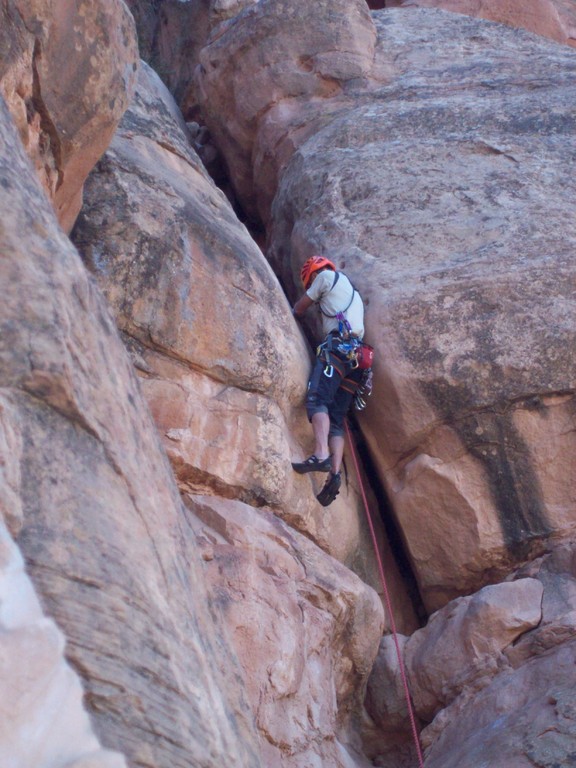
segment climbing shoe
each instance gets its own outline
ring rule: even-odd
[[[303,474],[311,472],[329,472],[331,467],[331,458],[329,457],[325,459],[319,459],[314,455],[312,455],[303,462],[293,463],[292,464],[293,469],[299,474]]]
[[[335,499],[339,492],[341,484],[341,472],[335,473],[335,474],[331,472],[323,488],[317,496],[317,500],[324,506],[330,505]]]

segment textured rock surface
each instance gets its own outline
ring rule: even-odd
[[[412,635],[406,644],[405,659],[410,681],[410,688],[417,714],[425,721],[430,721],[437,712],[451,703],[465,688],[468,692],[480,689],[501,669],[509,665],[503,652],[521,635],[539,624],[542,616],[541,602],[544,586],[536,579],[522,579],[485,587],[473,596],[459,598],[431,616],[426,626]]]
[[[72,245],[60,229],[23,150],[2,99],[0,103],[0,206],[4,214],[0,237],[0,286],[11,286],[0,304],[0,385],[3,438],[0,445],[10,447],[0,463],[5,468],[10,492],[1,499],[20,498],[11,521],[12,529],[22,526],[17,539],[45,608],[66,634],[68,658],[84,680],[88,706],[103,744],[120,751],[139,766],[207,764],[212,760],[259,767],[248,706],[235,682],[235,661],[215,614],[210,613],[199,562],[194,555],[194,539],[157,433],[106,305]]]
[[[574,182],[569,169],[575,143],[573,114],[575,58],[571,52],[510,28],[438,10],[374,13],[378,34],[375,61],[364,83],[356,81],[343,99],[339,93],[323,102],[323,124],[312,106],[297,104],[288,90],[275,95],[274,107],[243,123],[228,122],[252,168],[271,146],[286,150],[273,209],[268,253],[287,286],[297,286],[298,265],[313,251],[327,252],[352,274],[368,303],[368,340],[377,346],[376,393],[362,422],[410,552],[427,606],[431,611],[455,596],[500,578],[547,546],[573,535],[575,499],[568,479],[574,458],[574,370],[569,352],[574,331],[572,254],[576,240],[571,209]],[[437,684],[435,703],[419,704],[426,720],[439,713],[424,735],[439,764],[452,751],[464,758],[455,744],[460,716],[473,741],[474,694],[481,685],[507,696],[528,670],[511,670],[509,630],[501,637],[489,624],[470,629],[481,634],[476,662],[465,641],[451,668],[452,645],[441,637],[437,650],[447,673]],[[560,654],[553,626],[539,637],[527,632],[515,651],[525,662],[540,642]],[[391,729],[396,709],[378,708],[378,678],[371,680],[371,708],[385,729]],[[539,586],[531,581],[537,595],[516,631],[523,632],[540,619]],[[271,112],[290,115],[274,135],[285,140],[268,142]],[[524,746],[513,738],[505,758],[524,764]],[[435,675],[425,653],[417,662],[420,676]],[[481,720],[498,731],[497,708],[491,698],[492,711]],[[572,622],[569,611],[558,621],[559,638]],[[325,34],[331,20],[317,6]],[[521,718],[535,715],[527,710],[514,722],[519,736]],[[278,84],[272,75],[259,93]],[[246,44],[242,57],[258,57]],[[222,60],[225,33],[217,39]],[[209,75],[205,77],[207,100],[211,96]],[[450,720],[455,725],[438,740]],[[464,600],[477,606],[481,596]],[[229,153],[232,167],[238,155]]]
[[[210,125],[185,125],[174,103],[146,67],[130,110],[87,187],[87,204],[75,236],[96,279],[92,281],[52,214],[1,103],[0,148],[0,511],[20,545],[45,610],[65,633],[67,657],[82,679],[98,742],[79,707],[78,681],[62,661],[61,635],[40,614],[32,677],[17,673],[26,645],[13,642],[14,592],[5,600],[0,574],[0,644],[9,644],[0,681],[23,693],[26,709],[11,708],[0,738],[1,762],[105,767],[129,763],[147,768],[229,765],[251,767],[413,768],[415,761],[393,639],[379,637],[386,622],[377,595],[346,568],[379,586],[354,478],[333,506],[321,510],[312,498],[320,479],[292,475],[288,460],[310,452],[310,430],[301,410],[308,352],[275,276],[190,147],[191,140],[206,159],[219,141],[239,199],[237,210],[270,224],[268,255],[291,299],[295,294],[300,263],[312,251],[328,252],[351,273],[368,302],[369,340],[377,346],[376,390],[360,424],[371,447],[364,477],[372,472],[386,485],[398,530],[391,548],[376,521],[393,600],[409,670],[428,768],[551,768],[573,764],[576,746],[573,699],[576,578],[574,550],[574,306],[574,52],[535,35],[437,8],[399,8],[369,15],[363,3],[211,0],[203,3],[153,0],[136,6],[173,70],[160,72],[194,112],[197,87]],[[59,131],[44,133],[47,118],[83,121],[93,105],[103,122],[89,148],[75,146],[92,163],[107,141],[132,76],[121,51],[99,66],[103,77],[116,69],[107,110],[84,80],[83,55],[128,30],[123,6],[90,4],[29,5],[4,1],[0,29],[0,78],[21,135],[50,195],[57,188]],[[61,728],[49,729],[49,710],[33,692],[51,663],[71,681],[73,695]],[[429,612],[441,607],[419,632],[395,557],[405,543]],[[50,731],[41,760],[30,759],[24,731],[33,722]],[[44,110],[45,80],[63,59],[72,67],[50,83],[58,97]],[[388,516],[386,501],[376,482],[368,500]],[[513,5],[484,3],[469,12],[507,12]],[[8,543],[15,579],[20,560]],[[558,18],[574,6],[557,0]],[[523,13],[553,6],[524,3]],[[188,83],[198,59],[205,70]],[[113,320],[95,283],[106,293]]]
[[[408,8],[420,7],[425,8],[439,8],[452,12],[460,13],[524,29],[566,44],[576,45],[576,6],[572,0],[393,0],[385,6]]]
[[[348,465],[350,476],[337,501],[327,510],[313,498],[324,478],[301,477],[292,471],[289,459],[309,454],[311,431],[302,408],[310,355],[272,271],[223,196],[206,175],[187,138],[173,101],[144,64],[137,96],[111,146],[86,186],[86,204],[72,236],[104,291],[140,373],[142,385],[182,490],[242,499],[257,506],[265,504],[359,574],[380,591],[379,578],[371,552],[371,542],[357,494],[351,461]],[[386,570],[395,588],[394,602],[400,624],[409,632],[415,627],[415,619],[378,519],[375,526],[387,556]]]
[[[82,702],[83,691],[78,677],[64,659],[64,637],[53,622],[44,615],[30,579],[25,572],[22,557],[9,535],[2,519],[3,504],[0,508],[0,697],[1,705],[0,736],[0,765],[10,768],[126,768],[126,762],[120,754],[102,749],[94,734]]]
[[[102,742],[123,751],[131,763],[143,766],[209,766],[220,762],[242,766],[303,765],[311,756],[318,762],[324,755],[341,768],[365,767],[353,721],[360,716],[363,690],[383,627],[382,606],[377,594],[344,567],[270,515],[228,500],[191,500],[186,513],[127,357],[100,294],[49,209],[12,128],[7,112],[3,112],[0,189],[7,224],[2,231],[2,284],[26,286],[25,296],[12,291],[1,308],[2,436],[3,504],[18,500],[10,519],[47,609],[66,632],[68,656],[83,678],[89,707]],[[253,654],[255,646],[238,643],[254,702],[246,700],[236,654],[227,641],[236,625],[220,622],[229,602],[222,593],[229,585],[232,596],[244,596],[232,616],[246,616],[249,605],[271,606],[276,637],[287,637],[283,656],[272,640],[262,646],[267,655]],[[196,539],[198,524],[191,516],[214,505],[215,533],[202,526],[202,536],[211,538],[226,581],[215,574],[213,592],[206,592]],[[301,691],[317,693],[315,704],[293,697],[290,725],[284,733],[292,742],[276,741],[284,725],[290,653]],[[121,758],[97,753],[98,743],[90,740],[95,754],[81,765],[119,767]],[[270,744],[263,757],[252,722],[252,702],[262,731],[270,734]],[[221,520],[235,533],[219,551]],[[260,701],[256,693],[271,679],[274,688],[268,701]],[[255,557],[259,521],[268,541]],[[2,745],[11,760],[19,746],[6,740]],[[58,747],[56,732],[43,744],[47,750]],[[280,591],[283,563],[295,581],[286,576]],[[48,718],[39,715],[39,727],[48,728]],[[246,626],[256,632],[261,626],[256,619]],[[297,636],[297,648],[287,640]]]
[[[518,666],[532,657],[546,652],[567,641],[572,639],[576,622],[576,566],[574,542],[570,542],[540,559],[535,561],[520,571],[520,575],[536,578],[542,583],[544,590],[542,605],[542,620],[534,630],[525,634],[522,638],[505,652],[513,666]]]
[[[368,716],[363,728],[363,743],[366,754],[373,760],[373,764],[393,768],[406,768],[419,764],[415,746],[413,728],[418,731],[422,723],[412,711],[413,723],[408,706],[407,691],[407,678],[405,668],[405,654],[408,637],[398,633],[395,638],[389,634],[382,637],[375,662],[368,680],[365,703]]]
[[[480,586],[488,570],[505,573],[511,563],[526,558],[555,528],[570,534],[574,499],[565,465],[551,457],[571,457],[574,369],[566,354],[573,331],[570,258],[575,236],[570,216],[573,179],[569,169],[574,137],[572,113],[574,54],[507,27],[434,10],[388,11],[374,15],[380,33],[375,64],[347,87],[299,102],[289,84],[275,75],[295,59],[288,38],[274,48],[275,67],[261,69],[257,108],[251,108],[251,84],[243,91],[240,76],[232,100],[212,72],[239,58],[236,69],[270,50],[260,40],[269,20],[261,14],[274,3],[239,14],[202,54],[207,120],[221,141],[233,174],[245,177],[273,147],[284,164],[299,145],[284,173],[275,203],[269,254],[289,287],[303,258],[313,250],[328,251],[347,266],[370,303],[368,322],[375,330],[382,368],[377,364],[377,391],[366,423],[370,442],[408,543],[430,610],[462,590]],[[340,28],[320,3],[313,5],[306,24],[321,26],[326,40]],[[220,134],[224,114],[234,149]],[[270,128],[273,114],[289,115]],[[240,200],[249,208],[254,187],[249,192]],[[325,128],[317,121],[320,100]],[[256,173],[256,185],[268,184]],[[230,107],[241,100],[242,112]]]
[[[311,3],[305,1],[260,0],[214,30],[199,58],[198,93],[202,115],[227,163],[233,186],[247,215],[267,221],[271,202],[276,190],[278,174],[296,147],[349,98],[350,93],[369,72],[374,52],[375,31],[366,4],[361,0],[321,0]]]
[[[576,748],[576,713],[570,699],[575,680],[574,663],[574,588],[576,572],[573,543],[563,546],[518,572],[518,580],[484,588],[473,596],[454,601],[433,615],[425,628],[414,633],[405,643],[404,652],[411,690],[417,712],[424,722],[433,720],[422,732],[421,739],[426,751],[426,766],[515,766],[523,767],[570,765]],[[369,691],[379,694],[383,682],[397,675],[395,659],[381,650],[369,684]],[[380,706],[385,728],[394,722],[394,712]]]
[[[196,0],[184,2],[180,0],[125,0],[136,21],[140,55],[158,73],[177,101],[186,119],[193,119],[197,113],[197,101],[193,74],[198,64],[198,57],[213,28],[241,12],[243,8],[256,4],[260,0]]]
[[[362,710],[362,696],[383,629],[382,606],[376,594],[338,562],[327,557],[306,538],[295,532],[267,511],[211,497],[188,497],[196,516],[194,526],[200,541],[213,600],[221,606],[239,660],[248,699],[252,704],[262,744],[262,758],[264,766],[366,766],[370,764],[361,755],[358,728]]]
[[[576,644],[573,640],[511,672],[498,676],[491,685],[476,695],[461,713],[445,711],[445,730],[426,753],[426,768],[476,768],[485,765],[495,768],[551,768],[573,765],[576,748],[576,716],[573,693],[576,682]]]
[[[301,412],[302,393],[305,389],[309,354],[270,268],[222,194],[209,179],[187,139],[185,125],[175,117],[176,107],[149,70],[119,133],[89,184],[86,206],[73,237],[106,294],[119,326],[137,353],[145,388],[184,487],[214,487],[232,497],[245,488],[246,499],[279,505],[293,495],[294,474],[289,465],[291,421]]]
[[[0,6],[0,92],[6,100],[18,128],[21,140],[33,162],[44,190],[52,202],[61,225],[69,231],[81,206],[83,182],[97,160],[105,150],[133,92],[138,59],[134,22],[122,0],[66,0],[56,3],[45,0],[3,0]]]
[[[377,67],[388,71],[391,84],[371,94],[372,101],[333,120],[296,152],[283,176],[275,203],[270,255],[289,283],[308,252],[328,252],[349,271],[368,302],[368,340],[377,347],[375,390],[363,426],[405,536],[428,608],[433,610],[461,590],[470,591],[529,556],[553,530],[566,537],[573,533],[574,493],[567,479],[575,448],[573,422],[575,370],[569,348],[574,331],[572,254],[576,239],[571,213],[574,180],[569,168],[575,141],[572,108],[576,58],[571,51],[510,28],[439,11],[393,11],[375,13],[379,30]]]

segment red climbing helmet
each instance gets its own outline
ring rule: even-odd
[[[325,257],[317,255],[314,255],[307,259],[303,265],[300,274],[305,290],[309,288],[312,276],[318,271],[327,267],[336,272],[336,268],[335,264]]]

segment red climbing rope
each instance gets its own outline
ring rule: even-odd
[[[408,683],[402,656],[388,588],[371,514],[364,487],[356,454],[349,427],[347,419],[344,424],[361,492],[375,552],[387,610],[390,618],[390,622],[400,670],[414,741],[418,758],[419,768],[424,768],[423,757],[418,734],[415,717],[409,691]]]

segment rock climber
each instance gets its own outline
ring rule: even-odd
[[[312,472],[330,472],[327,479],[317,498],[323,506],[327,506],[334,501],[339,492],[341,484],[341,468],[344,450],[344,420],[365,371],[358,365],[356,354],[364,334],[364,306],[361,296],[344,273],[337,270],[333,262],[323,256],[315,255],[307,259],[301,269],[301,278],[305,292],[293,306],[293,315],[300,320],[312,305],[316,304],[320,308],[324,341],[320,344],[308,384],[306,407],[308,418],[312,426],[315,442],[314,453],[302,462],[292,463],[293,470],[301,474]]]

